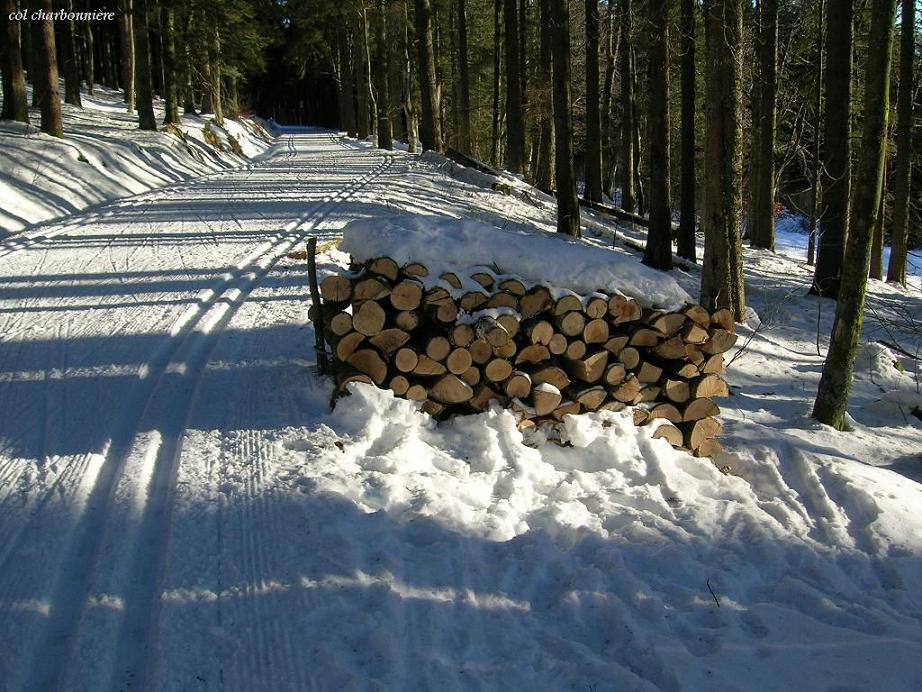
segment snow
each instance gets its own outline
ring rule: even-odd
[[[395,647],[411,646],[424,667],[411,666],[390,677],[388,664],[352,680],[423,689],[451,685],[485,671],[490,685],[505,689],[584,688],[601,684],[617,689],[820,689],[837,681],[854,689],[913,689],[922,679],[922,671],[914,660],[920,641],[919,556],[922,544],[914,509],[922,498],[920,484],[883,470],[855,464],[809,462],[803,457],[751,459],[727,476],[710,463],[688,457],[632,425],[629,414],[597,413],[566,419],[570,447],[526,445],[511,413],[495,410],[438,426],[411,403],[366,385],[352,385],[352,392],[313,433],[282,438],[278,450],[289,486],[323,499],[310,513],[320,535],[310,541],[322,567],[285,588],[308,590],[327,605],[310,619],[318,629],[331,630],[352,619],[355,600],[369,613],[390,613],[398,602],[427,626],[427,641],[401,641],[390,619],[363,621],[352,633],[373,646],[364,655],[387,660]],[[460,650],[444,651],[441,644],[459,642]]]
[[[783,213],[777,217],[775,226],[776,238],[776,250],[792,258],[805,261],[807,256],[807,249],[809,237],[809,228],[807,218],[799,214],[791,213]],[[922,250],[908,252],[907,263],[907,275],[918,277],[922,276]],[[883,265],[885,275],[889,261],[891,246],[885,244],[883,255]]]
[[[105,202],[246,164],[264,152],[269,147],[268,134],[252,121],[225,119],[225,127],[219,127],[208,117],[183,114],[180,126],[172,131],[147,132],[137,129],[137,114],[128,114],[120,92],[97,86],[94,95],[82,94],[83,109],[63,104],[66,136],[62,139],[43,134],[37,126],[39,119],[33,110],[31,125],[10,121],[0,123],[0,238],[35,224],[64,216]],[[205,141],[205,130],[210,131],[221,145],[217,149]],[[163,121],[163,104],[157,99],[154,109],[159,123]]]
[[[0,674],[4,689],[277,689],[912,690],[922,689],[922,475],[919,364],[901,352],[920,353],[922,296],[915,276],[907,288],[872,281],[850,409],[853,432],[839,433],[809,418],[833,317],[833,302],[807,295],[811,272],[798,258],[744,250],[750,316],[732,353],[722,455],[715,464],[679,453],[622,414],[600,413],[567,418],[564,445],[518,433],[511,413],[496,409],[439,424],[388,392],[357,384],[330,409],[333,384],[314,372],[306,267],[286,254],[313,234],[325,248],[356,221],[402,234],[421,228],[433,244],[439,227],[528,245],[555,243],[546,272],[562,272],[552,210],[544,198],[508,195],[444,174],[435,162],[402,152],[383,153],[317,129],[284,129],[259,163],[144,192],[15,235],[0,246]],[[640,258],[611,241],[642,239],[641,231],[587,215],[586,251],[626,267]],[[318,256],[319,272],[341,271],[349,259],[342,245]],[[692,296],[701,276],[691,267],[669,274]],[[442,256],[444,262],[480,262],[479,258]]]
[[[492,189],[501,180],[495,176],[467,167],[458,164],[439,153],[432,150],[426,150],[421,156],[421,160],[436,166],[441,172],[454,178],[485,189]]]
[[[444,272],[492,266],[499,273],[518,275],[527,281],[568,289],[580,293],[589,293],[601,290],[610,293],[621,293],[635,298],[643,305],[676,310],[693,299],[667,274],[651,269],[616,251],[588,245],[556,234],[498,227],[467,219],[453,219],[430,215],[401,215],[387,218],[378,217],[353,221],[345,228],[341,249],[360,261],[382,256],[390,257],[400,264],[417,261],[428,267],[431,275],[438,276]]]

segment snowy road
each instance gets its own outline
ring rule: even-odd
[[[0,245],[0,690],[301,690],[812,690],[860,692],[922,689],[922,531],[919,527],[918,423],[893,424],[876,383],[912,390],[913,384],[879,348],[856,397],[859,431],[843,437],[805,417],[822,361],[815,353],[814,308],[805,295],[806,270],[779,256],[748,255],[750,288],[768,326],[729,373],[734,393],[724,414],[730,474],[675,450],[615,413],[568,417],[569,447],[525,445],[511,415],[492,411],[437,426],[409,402],[363,387],[330,414],[330,384],[312,375],[313,332],[305,326],[308,296],[305,263],[285,257],[310,234],[329,241],[352,219],[424,212],[533,229],[553,229],[553,210],[538,198],[516,199],[442,174],[451,164],[342,142],[321,131],[287,133],[255,164],[132,197],[10,238]],[[918,295],[880,286],[879,292],[915,307]],[[332,249],[320,257],[322,272],[347,259]],[[903,474],[864,464],[878,456]],[[691,291],[699,278],[673,272]]]
[[[365,196],[393,166],[392,158],[347,148],[324,132],[284,136],[260,165],[153,192],[13,238],[0,248],[0,585],[0,687],[50,688],[69,683],[85,689],[123,688],[148,682],[157,636],[159,594],[167,574],[173,520],[176,473],[185,460],[183,437],[185,428],[235,430],[250,422],[268,404],[256,396],[267,386],[263,376],[286,358],[310,356],[309,343],[246,313],[279,300],[290,301],[295,320],[304,310],[305,275],[300,268],[278,269],[274,263],[310,233],[322,238],[350,219],[351,204]],[[242,337],[250,319],[260,325],[232,350],[226,372],[203,380],[209,358],[219,341],[230,346]],[[261,459],[258,437],[242,439],[236,452],[250,459]],[[244,547],[240,560],[261,562],[258,545]],[[278,345],[303,345],[300,353],[276,353]],[[253,656],[275,655],[276,647],[268,641]],[[257,372],[233,373],[240,366]],[[211,549],[194,541],[193,550]],[[280,404],[271,414],[286,415]],[[276,426],[300,421],[273,420]],[[257,286],[266,296],[253,297]]]

